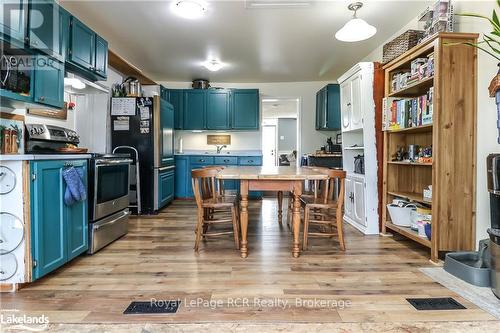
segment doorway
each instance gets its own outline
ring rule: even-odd
[[[262,142],[263,164],[264,167],[271,167],[277,165],[277,158],[276,160],[277,150],[276,140],[277,132],[277,126],[273,124],[266,124],[268,125],[263,125],[262,130]]]
[[[295,166],[300,165],[299,161],[300,151],[300,122],[298,121],[300,109],[300,98],[263,97],[262,102],[262,142],[263,166]]]

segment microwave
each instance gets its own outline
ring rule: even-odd
[[[16,94],[27,96],[31,96],[31,91],[33,75],[33,57],[30,55],[21,55],[11,54],[7,51],[2,54],[0,58],[0,88]]]

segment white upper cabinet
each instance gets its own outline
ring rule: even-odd
[[[341,101],[342,123],[342,131],[349,131],[358,130],[363,127],[362,96],[362,78],[361,73],[357,73],[349,78],[341,84],[340,88],[341,90]]]
[[[362,100],[362,83],[361,85],[362,78],[361,73],[357,73],[359,74],[354,75],[350,81],[351,85],[351,119],[350,130],[357,130],[363,128],[363,123]]]
[[[341,103],[342,125],[342,131],[347,131],[350,129],[351,123],[351,105],[352,107],[351,98],[351,85],[350,81],[347,81],[340,85],[341,97]]]

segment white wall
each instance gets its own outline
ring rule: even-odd
[[[255,88],[260,90],[261,97],[299,98],[301,105],[300,127],[301,145],[300,150],[301,154],[313,152],[326,143],[327,137],[335,137],[336,132],[324,132],[315,130],[315,122],[316,92],[330,82],[295,82],[273,83],[211,83],[211,87],[236,88]],[[253,132],[234,132],[232,140],[236,143],[231,145],[231,149],[261,149],[261,131],[255,131]],[[177,140],[181,135],[183,139],[184,149],[206,149],[206,147],[199,148],[199,145],[206,141],[206,132],[202,133],[193,133],[186,131],[176,131],[176,149],[177,147]],[[158,82],[169,88],[187,88],[191,87],[191,82]]]
[[[497,61],[482,52],[478,52],[477,103],[477,180],[476,203],[476,240],[478,241],[488,237],[486,230],[490,226],[489,205],[489,199],[487,191],[486,166],[486,158],[489,153],[500,153],[500,146],[497,142],[497,136],[498,134],[496,126],[497,120],[495,100],[489,97],[488,90],[488,86],[491,80],[497,71]],[[455,9],[455,13],[477,13],[489,17],[495,7],[495,1],[454,1]],[[456,16],[456,22],[455,31],[464,32],[491,32],[488,22],[481,20]],[[382,45],[367,56],[363,61],[380,61],[382,58]],[[417,20],[415,18],[391,38],[389,40],[407,30],[417,28]]]

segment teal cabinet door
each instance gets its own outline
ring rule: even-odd
[[[15,45],[20,46],[24,45],[26,34],[28,11],[28,0],[14,0],[10,1],[1,1],[2,12],[0,14],[0,35],[2,39]]]
[[[94,32],[75,17],[71,17],[71,25],[69,57],[69,61],[74,64],[79,66],[84,69],[94,71],[95,67],[95,48],[96,44],[95,41],[96,35]]]
[[[56,60],[46,56],[37,56],[36,60],[34,78],[35,79],[34,86],[34,102],[57,108],[62,108],[64,103],[64,65]]]
[[[184,95],[184,104],[183,127],[186,130],[200,130],[205,129],[206,101],[206,92],[203,90],[197,90],[194,89],[190,90],[185,90]]]
[[[64,205],[65,209],[65,216],[64,216],[66,228],[67,261],[68,261],[87,251],[88,247],[88,209],[87,200],[76,203],[71,206]],[[87,174],[87,162],[85,161],[68,162],[77,169],[81,169],[83,176],[83,181],[86,188],[88,183]]]
[[[208,91],[207,96],[206,124],[206,128],[210,130],[223,130],[230,129],[230,91],[223,89],[212,89]]]
[[[323,88],[317,93],[316,98],[316,130],[340,130],[341,128],[340,94],[340,86],[337,84],[329,84]]]
[[[31,202],[30,206],[31,222],[31,243],[33,263],[33,278],[37,279],[49,273],[67,262],[66,228],[65,217],[65,206],[63,202],[64,186],[62,176],[64,165],[64,161],[38,161],[29,163],[31,167],[32,179],[30,189]]]
[[[107,78],[108,58],[108,42],[102,38],[100,36],[96,35],[95,61],[95,73],[103,78]]]
[[[189,158],[185,156],[176,156],[175,159],[175,198],[188,198],[188,187],[191,183],[188,177],[189,169],[190,171],[189,164]]]
[[[163,173],[160,173],[159,178],[159,194],[158,198],[159,202],[158,205],[160,209],[173,200],[174,196],[174,186],[175,176],[174,171],[168,171]]]
[[[255,89],[234,89],[232,92],[233,107],[232,105],[232,129],[249,130],[259,130],[260,112],[259,90]]]
[[[30,0],[29,6],[28,27],[28,39],[29,47],[47,54],[60,60],[64,60],[66,54],[64,47],[66,35],[65,30],[68,30],[69,18],[69,14],[52,0],[47,0],[43,1],[37,0]]]
[[[328,130],[341,130],[341,115],[340,88],[340,84],[328,84],[326,91],[326,112],[327,112],[325,128]]]
[[[184,90],[180,89],[169,89],[168,92],[168,101],[173,105],[174,111],[174,129],[181,130],[183,129],[183,116],[184,112],[183,110],[184,94]]]
[[[33,262],[33,279],[35,280],[47,274],[56,269],[88,249],[88,212],[87,199],[68,207],[64,202],[64,196],[66,185],[62,174],[68,164],[82,170],[84,184],[87,188],[87,160],[73,160],[69,161],[55,160],[53,161],[34,161],[30,162],[31,179],[30,190],[31,238],[31,247]]]

